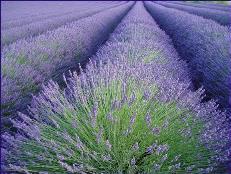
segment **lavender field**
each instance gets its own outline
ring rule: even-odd
[[[1,1],[1,174],[121,174],[231,174],[231,12],[231,5],[218,4],[206,2],[161,1]]]

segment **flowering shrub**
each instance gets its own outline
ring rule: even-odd
[[[4,170],[9,171],[51,173],[188,173],[207,173],[213,170],[220,162],[226,161],[231,150],[229,145],[231,140],[228,136],[230,132],[225,113],[218,111],[215,102],[200,103],[204,91],[191,92],[188,88],[188,84],[178,78],[177,71],[169,71],[168,66],[161,66],[178,60],[164,57],[170,52],[162,50],[164,44],[169,48],[173,48],[170,41],[152,20],[141,3],[137,3],[124,19],[112,35],[106,45],[101,48],[95,57],[97,61],[90,61],[85,73],[81,70],[81,75],[70,72],[70,78],[64,78],[67,86],[64,90],[60,89],[56,82],[50,81],[39,95],[35,97],[31,105],[28,109],[29,115],[19,113],[20,120],[11,120],[19,132],[14,136],[6,133],[2,136],[10,150],[4,150]],[[157,31],[155,38],[161,36],[166,38],[163,42],[148,42],[150,36],[152,39],[152,30]],[[143,40],[147,38],[147,50],[142,49],[143,43],[137,42],[132,45],[134,35]],[[112,45],[128,44],[129,46],[114,50]],[[162,55],[154,56],[160,48]],[[163,58],[167,61],[156,61]],[[113,52],[107,52],[110,47]],[[111,55],[118,55],[112,58]]]
[[[202,86],[205,88],[206,92],[207,98],[213,98],[219,101],[220,105],[225,108],[228,107],[228,98],[229,94],[228,79],[230,73],[230,69],[229,65],[230,61],[230,52],[229,52],[231,40],[230,37],[230,33],[227,28],[219,25],[211,20],[207,20],[197,16],[188,14],[181,11],[168,8],[149,2],[145,2],[147,8],[153,17],[163,30],[171,37],[176,48],[179,54],[183,59],[187,61],[189,66],[193,83],[196,89]]]
[[[120,6],[106,10],[106,11],[99,13],[87,18],[69,24],[52,31],[50,31],[45,34],[35,37],[30,40],[21,40],[3,48],[2,53],[2,89],[1,104],[3,116],[8,120],[8,116],[14,114],[16,110],[23,110],[27,104],[29,104],[31,97],[31,93],[34,93],[40,89],[41,83],[46,81],[51,78],[55,78],[56,79],[66,71],[74,67],[78,67],[78,63],[84,61],[87,57],[92,55],[96,50],[98,46],[102,44],[121,19],[128,11],[133,3],[131,2]]]
[[[204,18],[211,19],[221,24],[222,25],[230,25],[231,23],[230,13],[228,12],[215,10],[213,9],[200,8],[196,7],[188,6],[177,4],[168,3],[162,2],[156,2],[159,4],[169,8],[173,8],[184,11],[189,12],[189,13],[204,17]]]
[[[65,92],[60,90],[56,83],[51,82],[34,101],[34,107],[30,108],[32,119],[20,113],[20,121],[12,121],[19,132],[15,139],[7,134],[3,136],[12,150],[5,153],[9,166],[6,170],[35,172],[44,171],[51,173],[57,172],[64,173],[68,172],[73,173],[89,172],[94,173],[120,172],[129,173],[137,172],[154,173],[163,172],[167,173],[187,171],[196,173],[210,171],[217,166],[215,159],[227,160],[227,153],[224,149],[229,143],[227,125],[224,124],[225,118],[224,114],[216,111],[216,106],[212,103],[202,105],[196,102],[199,98],[199,94],[194,94],[182,89],[183,85],[176,82],[169,91],[163,90],[167,87],[147,80],[152,77],[146,67],[129,67],[120,61],[115,64],[108,63],[104,68],[90,66],[86,73],[79,77],[75,73],[68,83],[68,87]],[[160,83],[169,79],[157,79]],[[176,95],[173,101],[171,91]],[[151,73],[155,73],[154,69],[150,67]],[[145,75],[151,76],[145,80]],[[137,69],[143,71],[137,73]]]

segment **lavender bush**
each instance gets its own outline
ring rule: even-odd
[[[133,3],[131,2],[121,6],[113,8],[90,17],[74,22],[42,35],[35,37],[30,40],[21,40],[3,49],[2,54],[2,90],[1,103],[3,118],[3,122],[7,121],[9,116],[14,115],[15,110],[23,110],[30,101],[31,97],[31,93],[34,93],[40,89],[41,83],[46,81],[51,78],[57,79],[61,75],[67,70],[69,69],[78,67],[78,64],[83,61],[96,51],[97,47],[105,41],[105,40],[122,18],[128,11]]]
[[[10,171],[46,172],[75,173],[137,173],[171,173],[175,172],[208,173],[216,168],[217,160],[222,161],[227,160],[229,151],[228,125],[225,124],[225,114],[217,111],[215,103],[200,104],[200,92],[194,93],[187,90],[184,85],[170,78],[156,73],[158,66],[152,67],[145,65],[128,66],[122,60],[113,64],[108,63],[103,67],[90,65],[86,73],[79,77],[75,73],[68,83],[68,87],[65,92],[60,90],[56,83],[51,82],[39,96],[35,98],[30,117],[20,113],[21,121],[13,121],[15,127],[20,131],[14,138],[8,134],[2,136],[13,150],[5,151],[5,170]],[[158,83],[153,83],[152,77]],[[168,86],[164,85],[167,81]]]
[[[80,19],[84,17],[91,16],[103,10],[117,6],[122,4],[114,4],[110,5],[93,6],[90,9],[82,12],[83,11],[76,11],[72,13],[64,15],[46,19],[41,21],[35,22],[25,25],[4,30],[1,31],[1,42],[2,46],[8,45],[20,39],[33,37],[48,31],[50,31],[57,28],[61,26]]]
[[[224,113],[217,110],[215,102],[200,103],[204,90],[193,92],[187,89],[189,84],[183,83],[177,78],[177,70],[171,73],[166,66],[161,66],[162,62],[154,61],[163,57],[151,55],[158,50],[157,44],[147,42],[151,49],[144,50],[142,43],[138,42],[132,45],[133,36],[148,40],[152,35],[152,30],[157,31],[156,38],[163,36],[169,41],[168,37],[159,29],[145,10],[141,3],[137,3],[116,30],[105,46],[101,48],[96,57],[97,62],[91,60],[85,72],[78,76],[74,71],[68,79],[64,78],[67,86],[66,90],[61,90],[55,82],[51,81],[43,89],[42,93],[35,97],[29,109],[29,116],[19,113],[20,119],[12,121],[18,132],[14,137],[7,133],[2,136],[10,150],[3,149],[4,155],[4,170],[13,172],[48,173],[188,173],[207,173],[214,170],[219,162],[226,161],[230,152],[230,140],[228,136],[230,132]],[[118,49],[117,57],[105,56],[110,46],[115,54],[112,45],[126,44],[130,43],[130,47],[125,47],[123,51]],[[135,54],[132,62],[133,55],[128,56],[128,49]],[[159,44],[161,51],[163,43],[167,46],[170,42],[164,42]],[[175,60],[165,58],[170,62]],[[105,57],[101,59],[103,51]],[[151,57],[146,58],[145,54]],[[133,51],[138,48],[137,52]],[[125,40],[121,40],[125,36]]]
[[[230,74],[230,69],[229,65],[230,61],[230,52],[229,52],[231,40],[230,39],[230,33],[227,28],[219,25],[211,20],[207,20],[197,16],[188,14],[181,11],[168,8],[149,2],[145,2],[146,7],[156,21],[160,26],[172,38],[175,47],[182,58],[187,61],[189,66],[191,70],[191,77],[193,81],[194,85],[196,89],[202,86],[206,89],[207,98],[213,98],[219,101],[220,105],[225,108],[228,107],[228,97],[229,95],[228,78]]]
[[[200,8],[188,6],[177,4],[162,2],[157,1],[156,3],[157,3],[164,6],[169,8],[173,8],[184,11],[200,16],[201,16],[207,19],[211,19],[217,22],[222,25],[230,25],[231,23],[231,17],[229,12],[220,11],[212,9]]]

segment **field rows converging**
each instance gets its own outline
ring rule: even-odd
[[[41,35],[34,37],[30,40],[21,40],[3,48],[1,60],[3,64],[2,69],[2,91],[1,102],[3,117],[8,120],[8,116],[15,112],[15,110],[24,109],[27,105],[31,98],[31,94],[39,90],[44,82],[53,77],[58,77],[64,73],[69,69],[78,67],[79,64],[93,54],[96,48],[101,44],[102,44],[109,34],[129,9],[133,3],[128,3],[121,6],[115,7],[94,15],[90,17],[82,19]]]
[[[176,4],[185,5],[191,7],[189,6],[194,7],[201,8],[212,9],[217,10],[230,12],[231,8],[231,6],[226,6],[228,5],[224,6],[223,5],[221,6],[211,4],[197,3],[184,2],[180,1],[165,1],[167,2]]]
[[[38,2],[32,3],[33,2],[4,2],[3,8],[4,16],[1,39],[1,137],[2,141],[1,150],[1,169],[4,173],[47,174],[154,174],[229,174],[231,170],[231,109],[230,105],[231,99],[230,91],[231,79],[231,57],[230,53],[231,37],[226,15],[230,6],[215,5],[204,3],[198,4],[182,2],[138,1],[131,1],[57,2],[46,2],[37,6]],[[32,8],[23,7],[28,3]]]
[[[88,4],[82,3],[78,4],[80,3],[73,2],[73,4],[65,6],[67,8],[63,7],[63,3],[60,3],[60,8],[54,8],[54,6],[51,7],[53,8],[49,10],[49,13],[40,14],[42,13],[40,12],[39,14],[35,15],[31,15],[23,17],[23,18],[20,16],[14,20],[11,20],[3,21],[1,25],[1,29],[4,30],[15,27],[17,27],[28,24],[33,23],[35,20],[36,22],[40,21],[57,17],[75,13],[78,12],[83,12],[88,10],[92,8],[103,6],[106,7],[106,5],[110,6],[114,4],[119,4],[118,2],[110,3],[111,4],[99,3]],[[37,11],[41,11],[40,7]],[[38,2],[37,5],[39,5]],[[62,8],[62,10],[59,9]],[[33,7],[32,9],[34,10]],[[69,3],[71,3],[70,1]],[[6,11],[5,13],[7,13]],[[3,13],[4,15],[4,12]]]
[[[180,10],[193,14],[200,16],[201,16],[207,19],[211,19],[217,22],[222,25],[231,25],[231,16],[229,12],[217,10],[206,8],[199,8],[191,6],[187,6],[178,4],[167,3],[165,2],[157,1],[157,3],[166,7],[172,8]]]
[[[45,20],[40,21],[31,23],[30,24],[17,27],[14,27],[6,30],[2,30],[1,35],[1,42],[2,46],[9,45],[9,44],[18,40],[28,38],[39,35],[43,33],[48,31],[53,30],[63,25],[68,25],[68,23],[70,23],[80,19],[81,18],[87,17],[93,15],[110,7],[114,7],[119,5],[121,4],[114,4],[110,6],[108,5],[94,6],[94,8],[86,10],[82,12],[77,11],[72,13],[61,16],[58,16],[53,18],[49,18]]]
[[[214,99],[218,100],[221,106],[228,107],[229,101],[229,87],[228,80],[230,73],[230,45],[231,41],[230,32],[228,28],[220,25],[213,21],[204,19],[200,17],[185,13],[185,12],[173,9],[170,9],[160,5],[152,3],[147,3],[147,9],[149,10],[153,17],[163,30],[172,38],[174,45],[182,59],[188,62],[189,67],[191,72],[191,77],[194,85],[196,89],[202,86],[206,89],[206,94],[209,99],[213,98]]]
[[[115,4],[121,1],[109,1],[105,2],[101,1],[93,1],[86,3],[83,1],[75,1],[61,2],[55,1],[57,2],[48,1],[41,3],[38,1],[31,1],[26,4],[23,2],[16,3],[12,2],[2,2],[2,7],[1,14],[3,18],[2,17],[2,22],[5,23],[19,20],[28,19],[34,18],[34,20],[47,16],[51,16],[55,14],[57,15],[79,9],[80,11],[88,9],[95,5],[97,5],[95,6],[101,5]]]

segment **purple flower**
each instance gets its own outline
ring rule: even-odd
[[[130,164],[132,165],[130,166],[134,166],[136,164],[136,160],[134,156],[131,160]]]
[[[137,141],[132,147],[133,150],[136,151],[139,149],[139,145]]]
[[[151,127],[151,116],[149,112],[148,112],[145,117],[145,119],[146,123],[149,128]]]
[[[112,146],[109,141],[110,140],[106,140],[106,144],[105,142],[107,148],[109,149],[107,150],[111,150]]]
[[[135,122],[135,121],[137,114],[135,113],[131,116],[130,121],[130,125],[128,126],[132,127]]]
[[[159,135],[161,130],[159,129],[161,128],[155,127],[153,128],[152,129],[152,133],[155,135]]]

